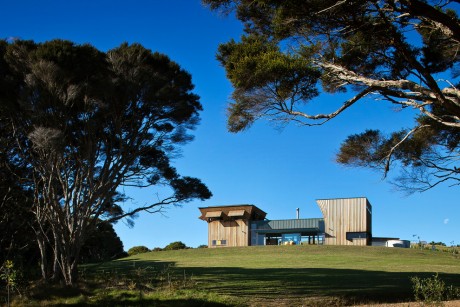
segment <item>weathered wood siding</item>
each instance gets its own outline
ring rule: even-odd
[[[368,198],[348,198],[344,199],[331,199],[317,200],[317,203],[322,211],[325,223],[325,244],[330,245],[369,245],[372,234],[371,225],[371,206],[367,199]],[[354,233],[361,233],[365,234],[365,238],[359,238],[347,239],[347,232],[350,235]]]
[[[208,247],[241,246],[249,246],[250,244],[251,237],[249,229],[249,223],[252,221],[264,220],[266,213],[260,209],[253,205],[236,205],[232,206],[220,206],[199,208],[201,213],[200,219],[208,222]]]
[[[226,247],[237,246],[248,246],[250,241],[249,232],[248,222],[245,220],[239,219],[231,221],[225,221],[221,220],[213,221],[208,223],[208,247],[212,248],[217,247],[221,247],[228,246]],[[222,242],[222,240],[227,241],[225,245],[220,244],[213,245],[213,240]]]

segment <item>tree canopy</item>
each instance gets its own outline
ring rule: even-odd
[[[89,233],[80,253],[80,263],[98,262],[105,261],[110,261],[119,258],[126,257],[128,254],[124,250],[123,243],[116,233],[112,225],[107,222],[99,222],[95,228]]]
[[[169,244],[165,246],[163,250],[175,250],[186,249],[187,247],[183,242],[179,241],[174,241],[176,242],[169,243]]]
[[[212,9],[227,13],[233,12],[245,24],[245,33],[239,42],[233,40],[220,46],[217,57],[225,69],[234,89],[228,111],[228,129],[233,132],[243,131],[259,118],[267,118],[285,123],[293,121],[303,125],[319,125],[329,121],[364,99],[373,99],[391,104],[400,109],[409,108],[414,110],[415,120],[400,130],[389,134],[375,129],[351,136],[342,145],[336,161],[348,165],[369,167],[382,170],[385,175],[395,163],[405,167],[397,184],[410,192],[428,189],[442,182],[460,183],[457,161],[460,136],[460,93],[458,89],[460,33],[460,24],[457,13],[459,1],[404,0],[400,1],[324,0],[287,1],[269,0],[202,0]],[[336,93],[348,93],[340,106],[333,111],[321,101],[321,92]],[[312,104],[322,113],[310,113]]]
[[[44,279],[54,278],[62,280],[68,285],[73,285],[77,277],[77,264],[81,248],[89,233],[101,222],[113,222],[123,218],[131,218],[139,212],[158,212],[166,205],[186,203],[194,199],[208,199],[212,194],[199,179],[180,175],[171,164],[171,159],[177,157],[181,146],[193,139],[189,132],[199,123],[199,113],[202,109],[198,96],[194,94],[190,75],[166,56],[149,50],[138,44],[123,44],[105,53],[88,44],[80,45],[68,41],[56,40],[43,43],[18,40],[13,42],[0,41],[0,127],[2,134],[2,145],[5,149],[2,166],[10,171],[24,191],[30,191],[35,222],[31,224],[34,228],[42,256],[42,274]],[[130,196],[121,193],[121,186],[149,187],[156,186],[169,186],[170,196],[161,199],[152,194],[152,202],[132,208],[125,208],[122,201]],[[52,251],[53,259],[47,262],[48,248]]]

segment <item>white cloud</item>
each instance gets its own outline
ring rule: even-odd
[[[443,222],[444,224],[448,224],[449,223],[449,219],[447,218],[445,218]]]

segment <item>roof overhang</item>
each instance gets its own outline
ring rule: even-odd
[[[227,206],[205,207],[199,208],[201,215],[199,218],[205,221],[209,221],[213,219],[221,219],[225,220],[244,219],[257,221],[265,219],[266,213],[257,207],[253,205],[234,205],[232,206]]]

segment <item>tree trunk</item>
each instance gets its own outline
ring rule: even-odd
[[[61,282],[62,280],[62,272],[59,260],[58,244],[56,240],[56,236],[55,235],[55,240],[53,258],[53,271],[52,280],[55,282]]]
[[[48,282],[48,280],[49,274],[48,276],[49,271],[47,255],[46,243],[45,239],[43,235],[40,231],[36,231],[36,236],[37,242],[40,252],[41,261],[40,262],[40,266],[42,278],[44,282]]]
[[[76,285],[78,281],[78,273],[77,258],[71,253],[62,253],[60,256],[60,261],[62,268],[61,272],[61,276],[65,285],[68,286],[72,287]]]
[[[67,286],[73,287],[77,284],[78,280],[78,258],[81,248],[81,244],[77,244],[75,241],[70,238],[65,238],[60,234],[56,233],[55,236],[56,245],[55,246],[55,280],[61,282]],[[81,242],[78,239],[77,242]]]

